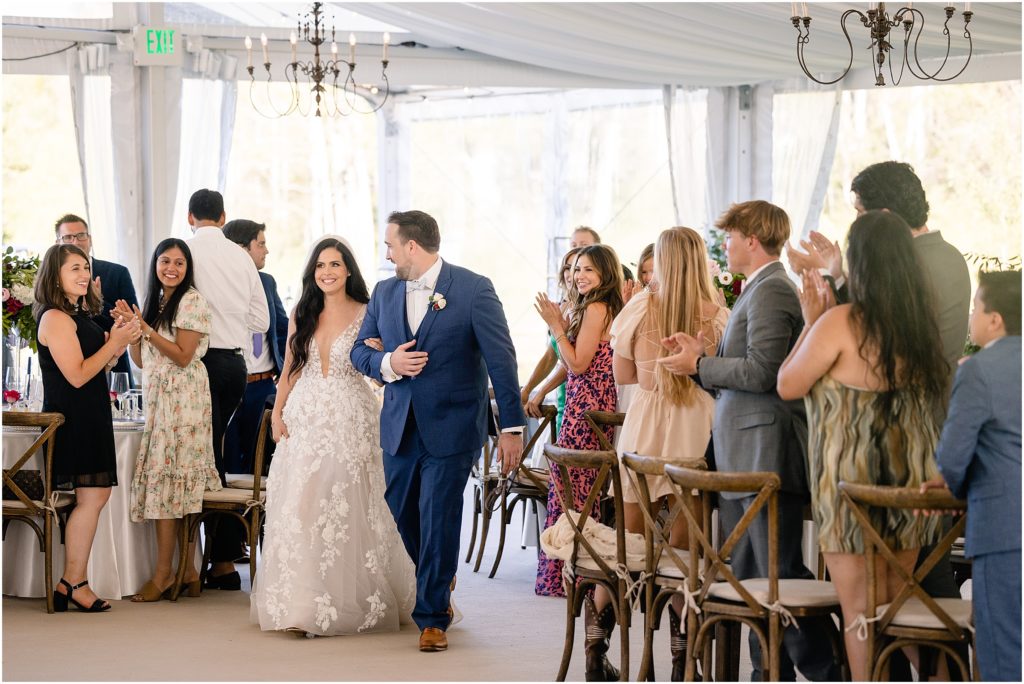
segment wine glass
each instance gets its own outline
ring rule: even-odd
[[[118,410],[118,417],[124,418],[125,396],[130,389],[128,373],[124,372],[112,372],[111,379],[110,391],[116,395]]]
[[[17,401],[20,400],[22,391],[18,368],[14,366],[6,366],[4,370],[2,392],[3,390],[3,402],[5,410],[10,410]]]

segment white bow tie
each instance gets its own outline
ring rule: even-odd
[[[434,289],[423,280],[410,280],[405,282],[406,288],[406,292],[411,292],[419,290],[430,290]]]

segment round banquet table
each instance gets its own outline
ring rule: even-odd
[[[142,424],[116,424],[115,434],[118,486],[112,488],[110,499],[100,515],[88,567],[90,586],[97,595],[105,599],[117,599],[135,594],[152,574],[156,555],[156,536],[152,523],[132,523],[129,519],[129,493],[136,457],[142,439]],[[29,526],[20,522],[10,522],[3,545],[3,594],[18,597],[43,597],[44,571],[44,554],[40,551],[37,538]],[[3,467],[9,467],[19,459],[40,432],[34,428],[3,427]],[[53,576],[55,582],[59,579],[64,565],[64,549],[56,524],[53,551]],[[42,449],[23,467],[42,470]]]

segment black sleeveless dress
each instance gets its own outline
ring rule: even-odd
[[[66,421],[58,429],[55,437],[53,486],[57,489],[69,490],[78,487],[109,487],[117,485],[117,469],[112,418],[106,374],[102,370],[81,387],[76,388],[68,382],[56,364],[48,348],[37,341],[39,360],[44,389],[43,412],[62,412]],[[85,359],[97,352],[105,342],[103,330],[84,313],[77,313],[72,317],[77,327],[76,334]]]

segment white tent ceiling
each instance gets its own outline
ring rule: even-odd
[[[394,86],[645,87],[673,84],[685,86],[724,86],[803,78],[795,58],[796,32],[790,21],[790,2],[733,3],[717,2],[652,3],[351,3],[326,3],[325,11],[343,44],[350,30],[360,39],[360,60],[378,54],[381,32],[390,30],[394,44],[388,73]],[[201,38],[203,47],[228,50],[242,57],[240,37],[267,33],[273,54],[279,63],[288,50],[287,35],[309,3],[163,3],[163,22],[178,25],[184,35]],[[972,31],[975,60],[963,75],[964,80],[999,80],[1020,77],[1021,11],[1020,3],[973,3]],[[110,7],[110,18],[74,19],[4,16],[4,57],[38,54],[71,41],[92,38],[113,44],[112,34],[130,29],[133,15],[117,3],[92,3]],[[808,53],[809,68],[826,75],[842,69],[849,57],[839,18],[853,3],[808,3],[812,33]],[[920,44],[920,58],[941,57],[945,50],[943,3],[916,3],[926,18]],[[854,44],[854,70],[870,71],[867,31],[854,15],[846,23]],[[949,24],[953,38],[952,65],[958,69],[966,50],[960,6]],[[39,67],[4,61],[6,73]],[[908,76],[905,83],[920,84]]]

